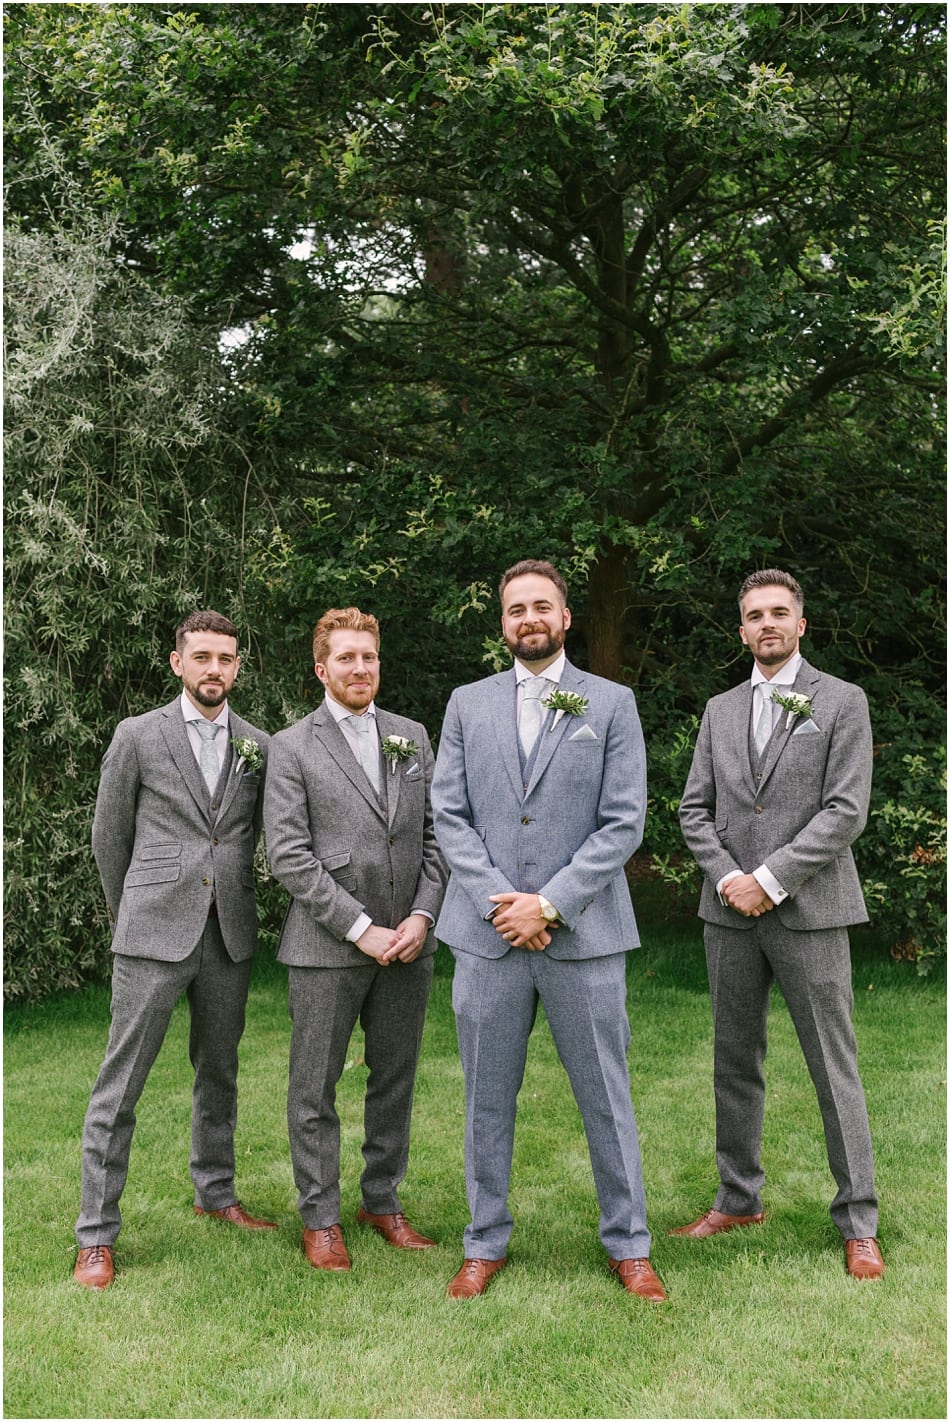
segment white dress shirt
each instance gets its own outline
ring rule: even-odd
[[[551,683],[551,691],[555,690],[558,686],[566,664],[566,655],[563,649],[557,659],[537,675]],[[523,683],[527,680],[534,678],[536,674],[520,661],[515,658],[514,663],[517,685],[517,711],[519,721],[524,695]]]
[[[180,700],[189,741],[197,762],[200,767],[201,757],[202,739],[194,723],[208,720],[183,691]],[[217,716],[213,718],[213,723],[223,728],[223,735],[220,730],[212,742],[218,758],[219,774],[223,768],[227,753],[229,721],[228,705],[226,700]]]

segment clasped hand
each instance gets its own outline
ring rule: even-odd
[[[360,950],[384,967],[396,960],[409,964],[418,957],[424,945],[430,925],[429,920],[423,914],[411,914],[392,929],[371,925],[355,943]]]
[[[752,874],[742,874],[727,880],[722,886],[722,897],[731,908],[747,917],[757,917],[774,908],[773,902]]]
[[[522,947],[532,951],[543,951],[551,941],[551,929],[557,924],[548,924],[541,913],[537,893],[509,892],[490,896],[490,901],[499,906],[491,920],[497,932],[513,947]]]

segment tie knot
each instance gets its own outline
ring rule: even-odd
[[[206,718],[202,718],[195,721],[199,735],[204,741],[212,741],[221,727],[219,723],[215,722],[209,722]]]
[[[367,714],[351,714],[348,718],[354,730],[362,734],[368,734],[371,729],[371,724],[372,718]]]
[[[547,689],[547,679],[542,677],[530,677],[525,680],[524,685],[524,695],[526,699],[539,700]]]

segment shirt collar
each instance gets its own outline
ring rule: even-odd
[[[753,689],[758,685],[768,680],[771,686],[788,686],[793,685],[798,675],[803,658],[801,653],[797,652],[771,679],[766,679],[757,663],[753,663],[753,670],[751,676],[751,682]]]
[[[558,658],[541,672],[538,675],[558,685],[566,664],[566,653],[562,650]],[[533,678],[536,674],[518,660],[514,659],[514,667],[517,681],[519,685],[525,680]]]
[[[356,714],[336,700],[327,690],[325,696],[325,703],[335,721],[339,723]],[[375,701],[371,701],[364,715],[375,718],[376,714]]]
[[[196,722],[206,719],[198,708],[196,708],[184,691],[180,698],[183,716],[186,722]],[[229,722],[229,710],[227,701],[225,701],[218,714],[213,719],[213,723],[223,726],[227,729]]]

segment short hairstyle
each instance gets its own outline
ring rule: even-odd
[[[238,630],[234,623],[222,614],[212,610],[197,610],[187,615],[175,630],[175,649],[180,656],[184,648],[185,638],[188,633],[209,632],[232,637],[238,641]]]
[[[511,566],[501,575],[498,591],[500,601],[504,604],[504,592],[509,582],[518,577],[532,574],[547,578],[555,584],[566,606],[568,595],[567,582],[553,564],[545,560],[525,559]]]
[[[772,568],[755,571],[746,578],[739,589],[738,602],[741,618],[744,599],[747,593],[754,589],[770,586],[781,586],[788,590],[802,613],[804,609],[804,595],[800,584],[792,575],[782,569]]]
[[[314,664],[325,664],[330,650],[330,634],[336,630],[347,630],[372,633],[378,650],[380,641],[379,623],[375,616],[363,612],[355,606],[344,609],[333,608],[325,612],[314,627],[312,644]]]

